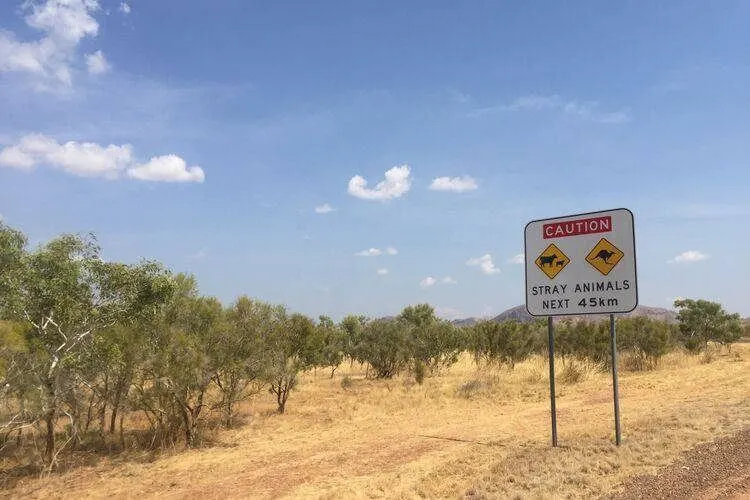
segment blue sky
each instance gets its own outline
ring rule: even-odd
[[[513,262],[523,248],[523,227],[528,220],[624,206],[635,212],[640,304],[667,307],[676,296],[719,300],[729,309],[750,317],[750,267],[738,257],[750,251],[750,119],[749,3],[745,2],[456,2],[316,2],[39,0],[31,4],[11,0],[0,3],[0,213],[7,223],[24,231],[35,245],[62,232],[96,232],[108,258],[131,262],[143,257],[158,259],[174,270],[195,273],[203,291],[228,302],[243,293],[311,314],[393,314],[409,303],[430,302],[446,317],[491,315],[523,302],[523,266]]]

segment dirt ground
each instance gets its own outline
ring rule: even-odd
[[[627,481],[622,486],[622,492],[612,497],[613,500],[624,500],[645,498],[654,499],[677,499],[696,498],[703,499],[750,498],[750,427],[734,435],[697,446],[687,452],[676,462],[664,468],[654,475],[640,476]]]
[[[608,373],[558,362],[558,427],[560,448],[550,448],[547,361],[539,357],[510,369],[477,369],[471,359],[464,359],[448,371],[417,385],[407,378],[384,381],[367,380],[361,367],[344,365],[332,379],[324,372],[306,374],[288,402],[287,414],[275,415],[269,394],[260,394],[244,408],[246,425],[216,434],[214,446],[193,450],[175,450],[155,455],[135,450],[108,457],[90,456],[84,465],[46,478],[26,477],[7,484],[0,497],[52,498],[227,498],[597,498],[622,492],[622,498],[723,498],[747,494],[750,415],[750,345],[740,346],[711,360],[670,353],[655,371],[620,373],[623,444],[617,448],[613,443],[611,380]],[[344,375],[352,381],[349,388],[341,386]]]

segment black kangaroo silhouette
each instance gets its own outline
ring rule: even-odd
[[[553,265],[558,256],[555,254],[551,254],[553,255],[546,256],[542,255],[539,259],[540,259],[540,267],[544,267],[546,265],[550,266],[548,267],[553,267]]]
[[[615,255],[615,252],[611,252],[605,249],[603,249],[598,252],[598,254],[593,258],[596,259],[598,258],[603,260],[606,264],[611,264],[608,259]]]

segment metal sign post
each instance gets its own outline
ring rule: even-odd
[[[530,315],[548,317],[550,385],[550,403],[552,426],[552,445],[557,446],[557,440],[554,368],[554,333],[553,320],[554,316],[602,314],[610,314],[610,328],[616,443],[620,445],[621,437],[617,367],[617,350],[614,313],[626,313],[635,309],[638,302],[634,224],[633,213],[626,209],[618,209],[531,221],[524,229],[526,298],[526,308]]]
[[[551,416],[552,446],[556,448],[558,444],[557,437],[557,423],[556,414],[555,391],[554,349],[554,337],[553,316],[548,316],[548,341],[549,363],[550,398]]]
[[[615,427],[615,435],[616,445],[620,447],[621,441],[621,430],[620,421],[619,398],[618,377],[617,358],[617,348],[615,322],[614,314],[610,314],[610,330],[611,346],[612,366],[613,388],[614,407]]]

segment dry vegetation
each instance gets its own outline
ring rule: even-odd
[[[675,352],[666,355],[654,371],[620,373],[620,382],[624,445],[614,447],[610,375],[591,366],[558,363],[558,418],[560,449],[549,447],[548,385],[546,360],[538,356],[519,364],[513,371],[506,368],[478,369],[468,356],[438,376],[427,378],[422,386],[405,377],[388,381],[364,379],[364,368],[346,363],[331,380],[327,369],[304,374],[293,404],[284,415],[277,415],[268,394],[259,395],[240,409],[246,424],[234,430],[215,432],[213,446],[150,455],[141,451],[126,451],[106,457],[76,453],[77,466],[42,480],[23,475],[8,458],[1,466],[5,487],[0,496],[19,497],[229,497],[312,497],[333,498],[390,497],[465,497],[479,498],[596,497],[614,491],[625,478],[655,471],[692,446],[750,426],[750,344],[738,344],[729,352],[716,350],[712,359]]]

